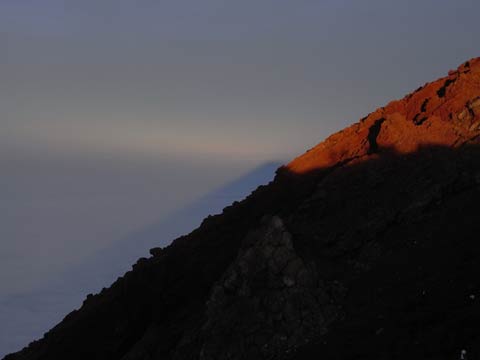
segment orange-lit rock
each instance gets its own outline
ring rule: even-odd
[[[304,154],[296,158],[285,167],[290,171],[299,174],[303,174],[354,159],[372,156],[377,152],[392,151],[403,154],[410,153],[422,146],[432,145],[459,146],[470,139],[480,134],[480,57],[464,63],[456,71],[450,71],[448,76],[427,84],[400,100],[390,102],[387,106],[380,108],[355,124],[331,136]],[[376,121],[380,126],[377,133],[369,142],[369,134]],[[376,143],[375,150],[370,147],[373,139]]]

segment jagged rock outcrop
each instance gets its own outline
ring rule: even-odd
[[[274,181],[259,188],[246,199],[225,209],[221,215],[209,217],[192,233],[176,240],[168,248],[151,250],[151,258],[139,260],[133,269],[100,294],[87,298],[82,308],[71,313],[42,339],[5,359],[129,359],[197,359],[202,360],[225,359],[452,359],[480,357],[480,245],[477,240],[480,224],[480,59],[472,59],[439,80],[426,84],[401,100],[394,101],[370,114],[355,124],[335,134],[279,170]]]
[[[426,84],[404,98],[400,100],[393,101],[384,107],[378,109],[353,125],[331,136],[305,154],[300,156],[287,165],[288,170],[298,174],[303,174],[337,165],[344,165],[352,160],[356,160],[382,152],[395,152],[399,154],[406,154],[415,152],[421,147],[436,145],[454,147],[477,137],[480,130],[479,126],[480,100],[479,94],[480,78],[480,66],[479,59],[474,59],[463,64],[455,71],[451,71],[448,77]]]
[[[261,228],[248,234],[243,243],[238,256],[219,281],[213,286],[212,293],[207,303],[206,320],[203,330],[204,343],[199,359],[229,359],[260,358],[279,359],[295,348],[326,332],[327,325],[338,317],[338,311],[316,271],[314,263],[306,264],[293,248],[292,237],[278,216],[266,218]]]

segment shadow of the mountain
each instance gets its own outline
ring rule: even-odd
[[[198,227],[202,220],[209,215],[220,213],[224,207],[244,198],[260,184],[265,184],[272,180],[276,169],[282,164],[275,162],[269,162],[259,166],[237,179],[203,196],[188,206],[145,228],[120,239],[110,246],[99,251],[92,257],[80,264],[73,266],[40,288],[32,292],[12,295],[1,299],[0,304],[0,340],[0,353],[11,352],[40,336],[73,309],[79,307],[87,294],[99,292],[101,288],[110,284],[119,276],[128,271],[138,258],[148,256],[150,248],[167,245],[174,239]]]
[[[273,180],[276,171],[282,164],[278,162],[268,162],[259,166],[237,179],[201,197],[189,205],[155,223],[129,235],[105,249],[99,251],[94,258],[89,259],[88,264],[82,265],[82,274],[85,269],[93,269],[92,275],[89,279],[90,287],[95,286],[91,292],[97,292],[106,284],[110,284],[120,275],[131,269],[131,267],[139,258],[150,257],[149,249],[168,246],[173,240],[188,233],[199,226],[206,217],[220,214],[224,208],[235,202],[243,199],[260,185],[265,184]],[[103,269],[105,277],[99,279],[98,269]],[[93,277],[97,278],[94,285],[91,281]]]

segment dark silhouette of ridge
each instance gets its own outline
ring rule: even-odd
[[[480,247],[476,235],[480,230],[478,205],[480,197],[480,59],[472,59],[444,78],[428,84],[401,100],[392,102],[348,128],[332,136],[279,170],[273,182],[260,187],[244,200],[224,209],[222,214],[206,218],[197,229],[163,249],[153,249],[151,258],[139,260],[130,271],[98,295],[88,297],[80,309],[71,313],[42,339],[6,359],[258,359],[473,359],[480,357]],[[426,119],[418,123],[419,114]]]
[[[106,267],[104,263],[109,263],[109,274],[105,274],[101,282],[97,282],[96,286],[100,289],[108,281],[113,281],[121,273],[127,271],[138,258],[149,256],[149,249],[156,247],[164,247],[169,245],[172,240],[186,233],[199,226],[202,220],[206,217],[221,213],[223,208],[235,201],[241,200],[254,190],[258,184],[266,184],[273,179],[276,170],[281,163],[271,161],[260,165],[232,181],[202,196],[187,206],[167,216],[163,219],[128,235],[111,246],[102,250],[86,264],[81,265],[82,268],[88,267],[94,270],[100,267]],[[77,271],[85,271],[83,268]]]
[[[73,266],[49,281],[47,284],[31,292],[18,294],[1,299],[5,311],[2,318],[8,325],[22,324],[29,327],[20,334],[24,337],[30,334],[30,340],[42,334],[39,329],[45,330],[56,323],[73,308],[80,305],[86,294],[99,292],[106,284],[112,283],[121,274],[125,273],[138,258],[149,256],[149,249],[153,247],[166,246],[174,239],[197,227],[207,215],[220,213],[225,206],[233,202],[244,198],[260,184],[265,184],[272,180],[280,163],[271,161],[260,165],[220,187],[209,192],[190,204],[161,220],[127,236],[100,251],[80,264]],[[18,329],[9,329],[12,339],[18,336]],[[11,350],[14,345],[14,341],[10,340],[12,345],[8,344],[6,339],[1,339]],[[35,318],[31,317],[31,313],[35,314]]]

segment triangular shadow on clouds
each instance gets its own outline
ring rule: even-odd
[[[102,287],[108,286],[118,277],[127,272],[139,257],[148,257],[150,248],[167,246],[170,242],[198,227],[203,219],[209,215],[221,213],[222,209],[232,203],[243,199],[258,186],[273,180],[275,172],[281,163],[272,161],[261,165],[235,180],[215,190],[208,193],[184,208],[145,228],[131,234],[101,250],[81,264],[77,264],[61,274],[55,279],[35,291],[6,297],[0,301],[0,318],[5,334],[0,329],[0,357],[7,353],[20,350],[20,347],[39,337],[63,318],[72,309],[80,307],[87,294],[100,291]]]

